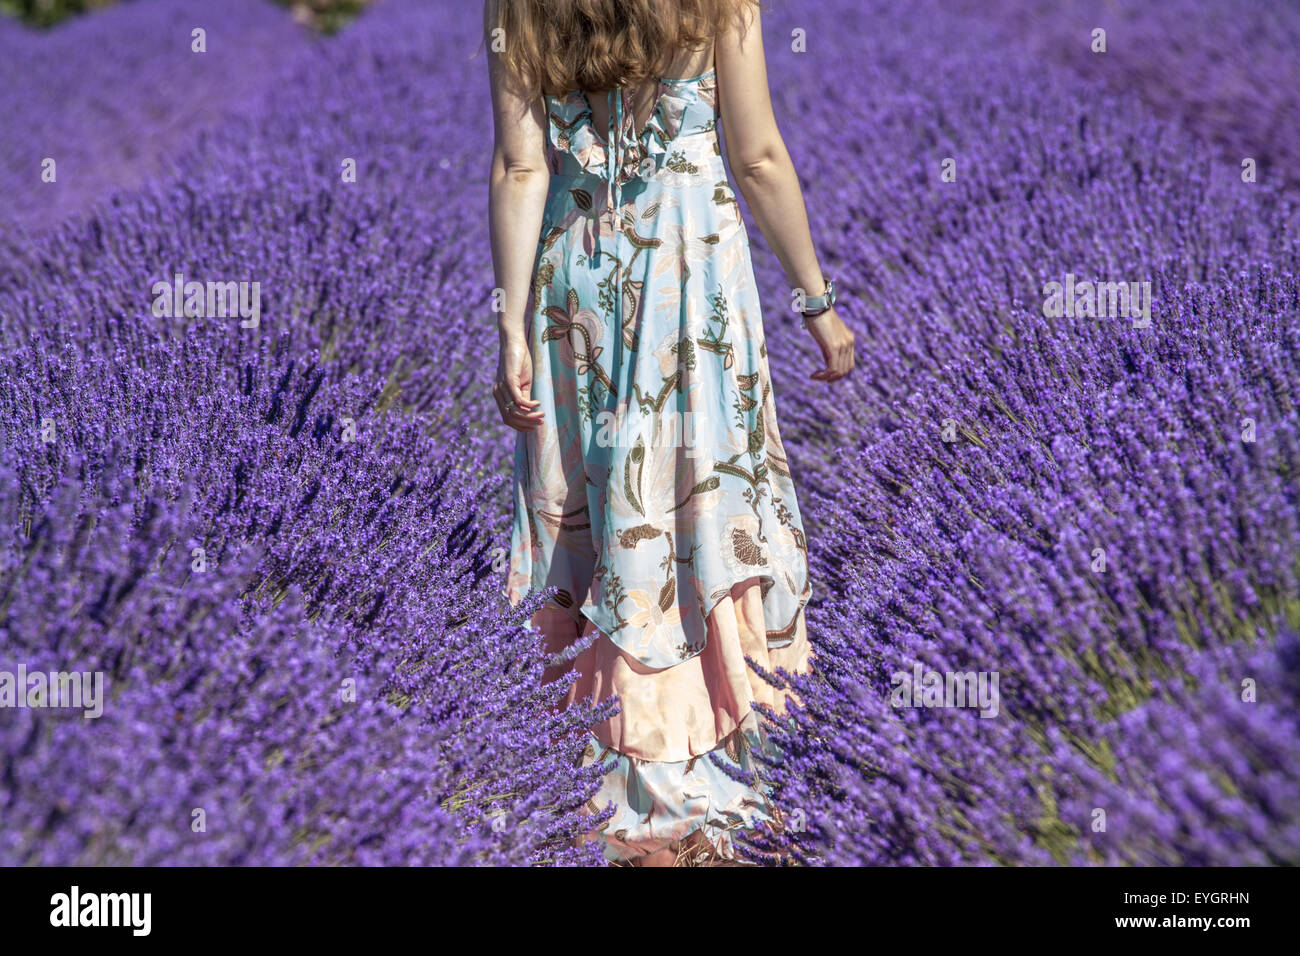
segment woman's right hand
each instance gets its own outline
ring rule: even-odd
[[[828,382],[833,382],[847,375],[854,366],[854,335],[845,325],[833,307],[825,312],[805,319],[806,326],[822,351],[825,368],[812,374],[812,379]]]
[[[541,402],[530,398],[533,374],[532,358],[527,343],[520,337],[501,339],[498,365],[493,390],[493,394],[504,423],[519,431],[532,431],[542,423]]]

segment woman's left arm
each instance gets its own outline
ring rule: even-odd
[[[540,403],[531,400],[532,366],[525,329],[525,319],[549,179],[545,158],[545,115],[541,97],[524,95],[499,54],[493,51],[492,31],[497,25],[495,0],[486,0],[484,15],[484,27],[494,119],[494,144],[489,187],[489,219],[494,278],[503,310],[497,314],[500,351],[494,395],[505,423],[519,430],[531,430],[541,423]]]

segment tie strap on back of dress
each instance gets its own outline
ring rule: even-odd
[[[606,152],[606,207],[610,220],[610,228],[615,237],[622,233],[623,226],[621,218],[623,184],[632,179],[646,152],[634,130],[631,112],[626,109],[626,91],[622,86],[607,92],[607,111],[609,118],[609,128],[605,138]],[[614,321],[619,329],[623,324],[623,263],[619,258],[615,263],[615,292]],[[632,165],[633,171],[629,173],[628,164]]]
[[[609,118],[609,127],[605,138],[606,154],[605,176],[607,191],[607,209],[612,219],[611,227],[616,230],[622,230],[618,212],[622,205],[622,186],[639,174],[640,163],[647,157],[647,151],[633,128],[633,118],[626,106],[626,92],[623,86],[607,91],[607,114]]]

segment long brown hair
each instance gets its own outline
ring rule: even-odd
[[[758,4],[758,0],[496,0],[485,8],[485,41],[497,41],[505,65],[527,93],[559,96],[576,89],[602,91],[663,75],[681,51],[705,47],[749,7]],[[494,4],[498,12],[493,23],[491,9]]]

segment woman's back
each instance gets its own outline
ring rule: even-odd
[[[693,51],[684,51],[675,58],[664,75],[635,84],[626,90],[634,111],[634,123],[638,129],[648,121],[654,105],[654,97],[659,81],[666,80],[671,82],[698,77],[714,70],[713,48],[711,44],[705,52]],[[608,129],[610,118],[605,100],[605,91],[585,91],[591,103],[594,123],[598,129]]]
[[[717,44],[698,44],[655,58],[637,46],[632,25],[651,30],[659,0],[584,4],[602,15],[547,35],[553,24],[534,24],[535,40],[558,44],[578,33],[578,50],[518,49],[516,59],[535,66],[542,91],[517,98],[526,115],[515,129],[499,110],[497,132],[544,161],[545,177],[517,200],[529,212],[511,246],[521,276],[529,237],[527,307],[513,305],[521,287],[506,290],[512,315],[503,325],[503,383],[503,413],[519,431],[514,462],[515,500],[507,594],[513,604],[550,587],[556,595],[533,619],[557,653],[594,629],[598,639],[576,659],[568,700],[618,695],[622,712],[594,727],[586,761],[617,758],[595,802],[621,808],[604,833],[610,858],[646,856],[693,834],[727,857],[731,829],[770,817],[763,788],[739,783],[735,774],[755,771],[749,752],[765,746],[752,702],[783,709],[785,699],[746,665],[805,672],[811,660],[803,609],[811,594],[808,553],[794,481],[779,430],[760,302],[746,230],[718,137],[724,99],[735,111],[746,179],[776,169],[775,194],[799,186],[773,162],[775,126],[756,99],[753,70],[761,71],[761,41],[720,30]],[[805,276],[817,269],[805,223],[800,268]],[[713,8],[748,4],[683,0],[680,7]],[[502,201],[511,175],[508,164],[495,179]],[[772,206],[759,202],[760,221],[771,221]],[[510,96],[503,82],[493,89],[499,103]],[[579,83],[582,77],[633,81]],[[726,100],[728,76],[737,96]]]

